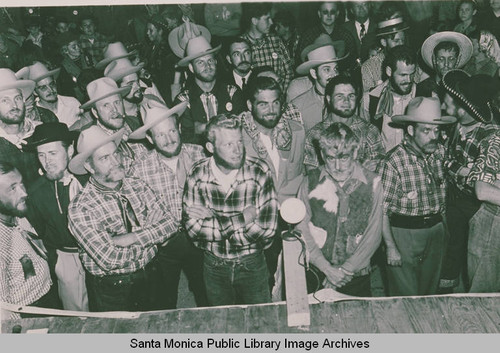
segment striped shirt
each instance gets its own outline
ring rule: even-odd
[[[265,162],[253,157],[247,157],[244,164],[238,171],[235,178],[226,194],[221,184],[215,177],[211,165],[214,158],[207,158],[195,164],[187,180],[183,200],[185,226],[195,245],[203,250],[208,251],[221,258],[231,259],[250,254],[256,253],[270,246],[277,226],[278,206],[274,185],[270,169]],[[185,212],[185,209],[195,205],[202,206],[210,209],[215,213],[214,217],[202,219],[189,218]],[[246,225],[242,211],[251,206],[256,207],[257,216],[254,222]]]
[[[469,174],[467,184],[472,185],[477,181],[485,182],[491,184],[495,184],[496,181],[500,179],[500,131],[498,131],[493,134],[481,142],[479,154]]]

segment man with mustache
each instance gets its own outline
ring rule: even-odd
[[[80,257],[86,272],[90,311],[142,311],[158,309],[158,299],[164,295],[158,289],[159,277],[156,258],[157,244],[164,243],[177,233],[178,227],[167,205],[140,179],[126,176],[118,146],[125,132],[123,128],[110,135],[98,126],[93,126],[81,132],[77,144],[78,154],[73,157],[68,166],[71,172],[78,175],[90,173],[89,181],[70,203],[68,210],[69,228],[80,247]]]
[[[440,102],[438,98],[416,97],[409,102],[406,115],[393,116],[392,122],[406,125],[406,133],[403,142],[389,152],[382,165],[381,172],[384,194],[384,216],[382,233],[386,246],[387,256],[388,292],[392,296],[431,295],[436,294],[439,282],[442,259],[444,254],[446,230],[443,222],[446,185],[444,164],[445,148],[439,143],[441,126],[455,123],[457,118],[450,116],[441,116]]]
[[[193,292],[197,306],[207,306],[206,296],[202,276],[202,252],[192,244],[181,224],[182,212],[182,198],[186,177],[194,163],[206,157],[202,146],[181,142],[179,117],[187,107],[187,101],[168,109],[165,105],[151,101],[141,109],[145,125],[128,135],[130,140],[147,138],[154,146],[154,150],[149,151],[136,160],[129,171],[129,175],[140,178],[150,186],[156,194],[168,204],[178,227],[178,232],[166,245],[158,246],[158,259],[163,280],[160,282],[165,294],[159,303],[161,309],[175,309],[177,304],[178,290],[181,271],[182,269],[185,273],[189,282],[189,288]]]
[[[363,99],[365,112],[370,118],[371,123],[375,125],[381,133],[382,138],[387,152],[399,144],[403,139],[403,129],[394,127],[390,125],[392,116],[404,114],[407,105],[411,99],[415,97],[416,91],[416,86],[414,80],[416,69],[416,57],[412,50],[405,46],[402,45],[393,47],[389,50],[386,56],[384,69],[388,79],[384,82],[365,94]]]
[[[227,82],[238,86],[241,90],[245,87],[252,72],[252,58],[250,45],[247,40],[240,37],[234,37],[229,42],[226,58],[231,68],[232,69],[228,78],[227,77]]]
[[[269,302],[271,298],[268,279],[268,272],[264,252],[271,244],[276,230],[278,207],[271,171],[268,165],[262,160],[245,155],[241,125],[237,117],[226,114],[219,114],[212,118],[207,127],[208,141],[206,147],[213,156],[195,163],[187,179],[183,201],[183,217],[188,234],[196,246],[204,251],[204,265],[203,274],[209,306],[241,304],[255,304]]]

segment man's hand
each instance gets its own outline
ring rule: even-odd
[[[115,245],[119,247],[126,247],[130,246],[139,242],[139,240],[135,233],[131,232],[133,233],[128,233],[123,235],[115,236],[111,238]]]
[[[458,170],[457,174],[460,176],[465,178],[466,177],[469,175],[471,169],[467,167],[462,167]]]
[[[187,207],[185,210],[187,214],[190,218],[199,219],[203,219],[210,218],[214,217],[214,214],[212,210],[203,206],[197,205],[192,205],[194,206]]]
[[[348,275],[338,267],[330,266],[324,272],[329,282],[330,282],[337,288],[343,287],[345,285],[349,282],[350,282],[352,278],[353,277]]]
[[[194,126],[195,134],[201,134],[205,132],[207,123],[194,122]]]
[[[397,248],[393,247],[388,247],[386,251],[387,255],[387,264],[390,266],[400,266],[402,265],[402,261],[401,256]]]
[[[249,207],[248,207],[243,210],[243,214],[245,221],[246,225],[247,224],[254,222],[257,216],[257,211],[255,207],[251,206]]]

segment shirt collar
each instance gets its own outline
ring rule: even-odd
[[[33,134],[35,127],[40,124],[40,122],[36,122],[26,118],[24,120],[23,127],[20,133],[15,135],[9,134],[4,130],[0,126],[0,137],[4,138],[19,148],[21,148],[21,141],[29,137]]]

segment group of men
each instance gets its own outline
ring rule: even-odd
[[[309,292],[328,286],[348,295],[371,296],[371,260],[382,242],[386,253],[387,295],[423,295],[451,292],[461,283],[466,292],[500,291],[498,237],[495,231],[500,205],[499,173],[498,80],[480,75],[471,77],[460,69],[471,57],[472,44],[464,35],[454,32],[438,32],[425,40],[421,54],[434,73],[417,83],[417,56],[405,45],[407,25],[399,13],[389,14],[372,33],[384,49],[361,65],[361,78],[341,65],[354,53],[342,38],[333,41],[328,27],[303,49],[295,80],[282,65],[291,59],[273,49],[269,58],[258,51],[282,42],[268,34],[271,22],[269,6],[260,4],[253,9],[246,35],[229,40],[225,58],[203,33],[184,40],[184,56],[176,64],[189,76],[169,109],[155,87],[146,85],[139,76],[143,66],[129,60],[133,55],[120,43],[108,44],[98,65],[104,74],[86,85],[88,101],[80,105],[75,98],[58,95],[55,83],[59,72],[37,62],[16,73],[0,68],[0,298],[1,302],[85,311],[144,311],[176,308],[180,273],[184,270],[198,306],[265,303],[271,301],[271,290],[280,267],[281,233],[287,226],[279,214],[280,204],[291,196],[303,200],[307,215],[297,226],[304,238],[311,265],[307,275]],[[317,11],[320,20],[336,16],[337,3],[324,2]],[[52,113],[51,118],[37,120],[26,112],[31,101],[31,110],[41,108]],[[232,71],[227,77],[218,73],[220,57],[226,60]],[[352,7],[362,20],[363,8]]]

